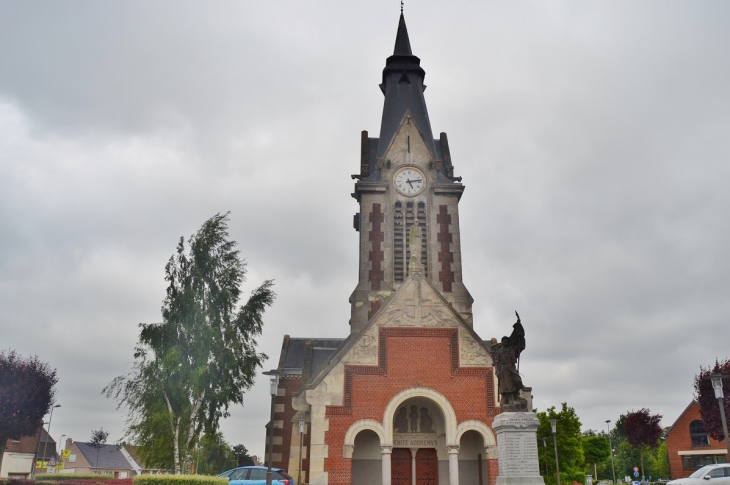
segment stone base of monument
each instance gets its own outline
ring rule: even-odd
[[[496,481],[496,485],[544,485],[544,478],[540,475],[536,434],[540,422],[535,413],[527,412],[504,412],[495,417],[492,426],[496,433],[497,439],[499,474]]]

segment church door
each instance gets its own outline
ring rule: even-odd
[[[391,461],[391,485],[412,485],[412,458],[411,451],[406,448],[395,448],[392,450]]]
[[[416,485],[438,485],[438,464],[437,453],[435,449],[419,449],[416,456]]]

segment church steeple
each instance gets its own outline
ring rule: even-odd
[[[360,232],[359,273],[357,286],[351,296],[351,333],[356,334],[362,330],[394,293],[411,279],[426,280],[457,311],[469,326],[472,321],[472,298],[462,283],[462,276],[458,203],[464,188],[459,177],[454,177],[448,141],[445,133],[434,139],[424,96],[425,71],[420,67],[420,59],[413,54],[404,16],[401,11],[393,52],[383,69],[381,89],[384,97],[380,136],[372,139],[365,130],[361,135],[360,173],[352,176],[357,180],[353,197],[358,201],[360,208],[353,221],[354,228]]]
[[[412,54],[408,33],[403,13],[401,12],[396,38],[393,55],[387,58],[380,87],[385,96],[377,156],[379,158],[383,157],[406,113],[409,112],[428,147],[433,157],[437,157],[431,127],[424,96],[425,85],[424,84],[425,72],[420,66],[420,59]]]

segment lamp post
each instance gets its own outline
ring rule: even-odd
[[[715,395],[719,407],[722,425],[726,447],[728,451],[728,461],[730,461],[730,439],[728,436],[728,428],[723,403],[724,399],[723,386],[723,378],[729,377],[729,376],[716,373],[710,376]]]
[[[63,434],[62,434],[59,440],[58,446],[59,444],[59,450],[56,451],[57,455],[60,455],[62,450],[61,447],[62,449],[63,438],[67,435]]]
[[[298,423],[299,425],[300,440],[299,455],[299,460],[298,475],[297,484],[301,484],[302,469],[303,457],[303,437],[305,429],[305,421],[301,418]]]
[[[268,462],[266,485],[272,485],[272,472],[273,450],[274,420],[275,398],[278,392],[279,374],[279,370],[276,369],[262,373],[270,377],[270,386],[271,402],[269,430]]]
[[[610,448],[611,452],[612,474],[613,474],[613,484],[616,484],[615,468],[614,463],[613,449],[612,446],[610,434],[610,424],[611,420],[606,420],[607,428],[608,432],[607,433]]]
[[[548,420],[550,421],[553,438],[554,444],[555,461],[556,465],[557,481],[557,485],[561,485],[558,455],[556,437],[556,429],[557,419],[553,419]]]
[[[41,459],[41,470],[42,466],[46,453],[47,449],[48,439],[50,436],[50,429],[52,418],[53,409],[61,406],[60,404],[56,404],[50,408],[50,412],[48,424],[48,428],[46,432],[47,434],[45,441],[44,439],[44,444],[43,453]],[[40,449],[40,438],[39,440],[39,451]],[[41,434],[42,436],[42,429]]]

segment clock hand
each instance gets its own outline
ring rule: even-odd
[[[412,189],[413,187],[413,185],[411,180],[409,179],[407,179],[406,182],[407,183],[411,186]]]

